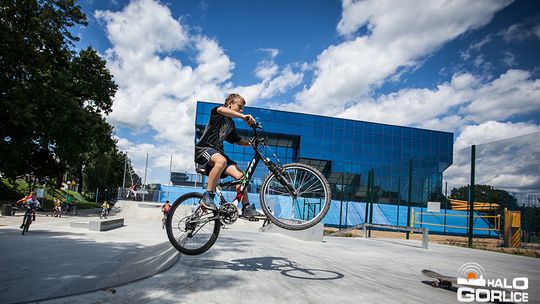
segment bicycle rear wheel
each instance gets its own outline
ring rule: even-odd
[[[291,163],[283,166],[281,173],[277,171],[269,174],[262,183],[260,193],[260,200],[262,208],[264,212],[272,223],[282,228],[290,230],[301,230],[309,228],[320,222],[328,212],[331,202],[331,191],[329,183],[323,175],[316,169],[310,166],[299,163]],[[279,179],[284,179],[291,185],[294,190],[295,195],[292,195]]]
[[[177,199],[173,204],[166,221],[166,229],[168,238],[171,243],[178,251],[187,255],[197,255],[206,252],[216,241],[220,231],[221,224],[217,216],[217,212],[203,212],[199,205],[200,200],[202,197],[202,193],[188,193]]]
[[[31,214],[25,214],[23,220],[23,226],[22,235],[23,235],[28,231],[31,221]]]

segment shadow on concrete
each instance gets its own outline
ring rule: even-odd
[[[344,274],[334,271],[322,269],[316,269],[300,267],[298,264],[284,257],[255,257],[251,258],[231,260],[230,262],[205,259],[197,260],[192,262],[192,265],[197,267],[215,269],[226,269],[234,271],[252,272],[257,271],[278,271],[283,275],[291,278],[307,280],[332,280],[344,278]]]
[[[433,281],[425,280],[420,281],[424,284],[431,286],[433,288],[441,289],[450,291],[455,292],[457,292],[458,288],[458,287],[452,285],[452,286],[448,288],[440,287],[433,287],[432,284]]]
[[[0,297],[3,303],[15,303],[39,301],[79,294],[128,283],[154,275],[172,266],[178,257],[178,253],[168,242],[150,246],[142,246],[137,243],[98,242],[94,240],[82,238],[82,234],[67,232],[53,232],[39,227],[39,230],[30,230],[29,235],[21,236],[20,229],[10,228],[0,229],[0,256],[2,256],[2,270],[0,274],[0,280],[3,284],[0,290]]]

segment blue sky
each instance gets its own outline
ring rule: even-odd
[[[73,29],[82,38],[76,47],[93,46],[105,59],[119,86],[112,113],[107,119],[115,126],[120,148],[128,152],[138,174],[143,176],[146,153],[150,154],[148,182],[167,183],[170,155],[173,155],[173,171],[192,171],[194,109],[196,100],[222,102],[228,93],[237,92],[247,98],[248,105],[455,132],[455,149],[540,131],[540,4],[535,1],[342,1],[179,1],[161,2],[149,0],[117,1],[86,1],[79,2],[89,19],[89,27]]]

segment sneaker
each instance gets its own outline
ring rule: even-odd
[[[215,203],[214,202],[214,194],[207,191],[205,192],[204,192],[203,196],[200,201],[200,205],[205,208],[209,210],[216,210],[218,209]]]
[[[243,207],[241,217],[246,218],[252,218],[258,216],[262,216],[262,214],[256,211],[254,204]]]

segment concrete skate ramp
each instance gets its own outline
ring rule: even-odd
[[[30,231],[22,237],[19,227],[0,227],[0,250],[1,262],[0,281],[2,285],[0,292],[1,303],[22,303],[46,300],[80,294],[121,285],[152,276],[169,268],[176,262],[179,254],[167,241],[159,222],[155,223],[148,223],[144,221],[128,221],[126,227],[105,232],[97,232],[68,227],[69,223],[60,219],[52,223],[42,223],[46,220],[39,219],[30,227]]]
[[[162,203],[146,202],[141,202],[120,200],[115,203],[115,204],[111,211],[110,215],[113,216],[123,218],[149,220],[156,220],[161,221],[163,215],[161,211]]]
[[[103,291],[52,301],[46,304],[91,303],[128,303],[132,304],[161,303],[305,303],[316,304],[397,303],[458,304],[456,291],[431,287],[429,279],[420,272],[424,269],[429,269],[448,275],[456,276],[458,270],[464,263],[477,262],[483,266],[489,278],[501,278],[528,277],[530,281],[528,292],[530,303],[539,303],[540,291],[537,287],[540,279],[539,259],[465,248],[432,244],[428,250],[422,249],[420,241],[397,239],[373,239],[325,237],[323,242],[306,242],[278,234],[255,232],[261,224],[240,221],[222,231],[215,245],[203,255],[195,256],[182,255],[174,266],[159,275],[118,287],[115,294]]]

